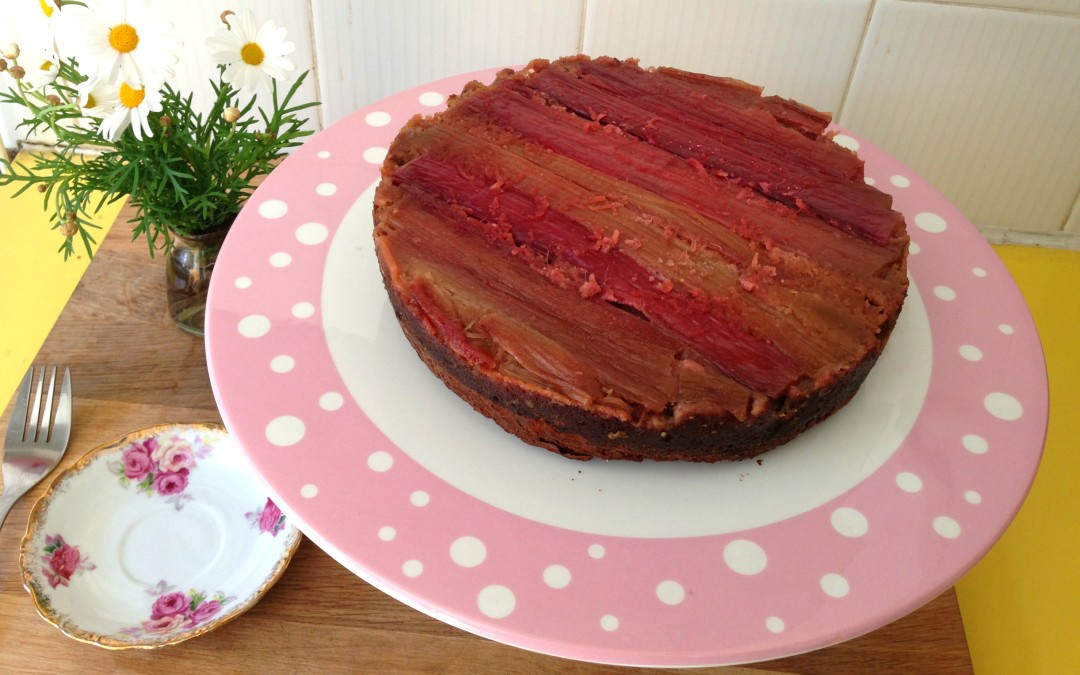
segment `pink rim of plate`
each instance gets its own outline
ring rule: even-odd
[[[894,207],[906,215],[912,240],[909,269],[924,297],[934,347],[929,388],[913,429],[889,459],[864,481],[818,508],[761,528],[720,535],[654,539],[587,534],[547,525],[505,512],[450,486],[396,447],[351,400],[327,348],[319,306],[327,251],[340,221],[374,180],[396,131],[414,114],[435,112],[469,80],[492,81],[495,69],[446,79],[399,93],[359,111],[311,138],[266,179],[240,215],[221,253],[208,304],[206,346],[212,385],[227,426],[273,493],[273,498],[317,544],[369,583],[424,613],[485,637],[530,650],[587,661],[632,665],[685,666],[745,663],[806,652],[867,633],[918,608],[948,588],[983,556],[1004,532],[1028,493],[1040,460],[1048,417],[1047,380],[1039,339],[1024,300],[997,255],[961,213],[916,174],[866,141],[844,131],[837,141],[860,152],[870,181],[894,195]]]

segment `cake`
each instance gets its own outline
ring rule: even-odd
[[[831,139],[829,115],[737,80],[666,68],[644,68],[636,61],[576,56],[500,72],[489,86],[473,81],[438,114],[410,119],[390,145],[375,195],[373,218],[377,258],[391,305],[405,335],[428,368],[469,405],[527,443],[578,459],[718,461],[750,458],[795,438],[845,405],[856,393],[884,348],[906,298],[908,238],[903,217],[892,209],[890,196],[865,183],[861,159]]]

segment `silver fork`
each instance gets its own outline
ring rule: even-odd
[[[65,367],[58,397],[55,391],[58,370],[57,366],[36,368],[31,366],[19,387],[5,438],[2,464],[3,492],[0,496],[0,528],[14,503],[55,468],[64,454],[69,440],[71,428],[71,401],[72,395],[69,369]],[[52,408],[56,397],[55,416]],[[50,371],[46,382],[46,370]]]

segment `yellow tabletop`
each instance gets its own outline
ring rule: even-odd
[[[1050,418],[1044,455],[1032,491],[1011,527],[983,560],[957,584],[957,592],[974,667],[979,675],[1027,673],[1031,674],[1076,672],[1080,656],[1080,540],[1074,531],[1080,517],[1080,417],[1080,265],[1080,252],[1017,246],[1000,246],[996,248],[1028,303],[1040,335],[1047,364],[1050,390]]]
[[[7,403],[90,262],[89,257],[78,242],[75,255],[65,262],[58,250],[63,242],[62,235],[50,226],[41,194],[32,188],[17,198],[13,197],[19,185],[0,186],[0,327],[0,409]],[[111,226],[124,202],[123,200],[102,208],[92,220],[103,229],[92,232],[99,243]],[[21,154],[15,161],[33,165],[33,159]]]
[[[996,247],[1027,300],[1042,338],[1050,378],[1050,424],[1044,459],[1030,497],[1003,538],[975,568],[956,585],[974,666],[980,675],[1024,673],[1053,674],[1074,670],[1080,659],[1080,544],[1071,527],[1080,520],[1080,499],[1074,486],[1080,482],[1080,373],[1080,351],[1076,347],[1080,331],[1080,252],[1015,246]],[[57,252],[61,236],[49,228],[36,191],[11,200],[13,188],[0,188],[0,351],[0,409],[8,401],[90,261],[84,254],[65,263]],[[116,203],[99,214],[102,238],[122,205]]]

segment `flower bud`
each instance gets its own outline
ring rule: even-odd
[[[58,106],[62,104],[60,97],[54,94],[46,95],[47,102],[52,106]]]
[[[12,66],[7,70],[12,78],[18,80],[22,79],[26,75],[25,69],[20,66],[16,65],[17,66]]]
[[[8,59],[16,59],[20,54],[20,49],[18,44],[12,42],[4,46],[0,51],[0,55]]]
[[[162,127],[166,128],[172,125],[173,119],[169,116],[164,114],[159,117],[159,122]]]
[[[39,193],[44,193],[46,192],[48,188],[47,188],[46,184],[42,183],[39,183],[36,188]]]
[[[8,66],[8,64],[6,60],[2,58],[0,58],[0,72],[3,72],[7,70]]]
[[[76,221],[70,217],[62,223],[60,227],[60,233],[66,238],[72,238],[78,231],[78,226]]]
[[[235,123],[241,117],[241,112],[238,108],[234,107],[228,107],[223,111],[222,116],[226,122],[231,123]]]

